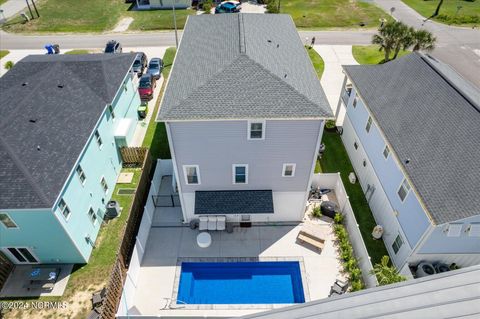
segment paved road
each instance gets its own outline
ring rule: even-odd
[[[175,39],[174,32],[149,32],[137,33],[111,34],[79,35],[34,35],[36,36],[11,34],[0,31],[0,48],[5,49],[37,49],[42,48],[47,43],[58,43],[62,49],[83,48],[103,48],[108,40],[115,39],[121,42],[123,46],[135,47],[136,46],[170,46],[175,45]],[[369,44],[374,31],[300,31],[299,33],[302,39],[316,37],[316,44]],[[179,30],[179,38],[183,32]]]
[[[416,28],[425,28],[437,36],[437,47],[432,53],[433,56],[451,65],[465,78],[480,88],[480,29],[453,27],[431,21],[424,22],[425,18],[399,0],[373,0],[377,5],[381,7],[388,13],[391,7],[396,7],[393,15],[396,19],[401,21]]]

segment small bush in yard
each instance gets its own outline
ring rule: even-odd
[[[334,223],[337,224],[343,224],[344,216],[340,213],[336,213],[334,217]]]
[[[331,130],[335,129],[336,128],[336,124],[335,120],[327,120],[325,124],[326,129]]]
[[[14,63],[13,61],[8,61],[4,64],[4,68],[8,70],[10,70],[12,67],[13,69]]]
[[[266,8],[266,11],[269,13],[279,13],[277,0],[268,0]]]
[[[318,205],[317,207],[314,207],[312,213],[312,214],[315,218],[316,216],[317,218],[322,216],[321,209]]]
[[[210,14],[211,12],[211,8],[212,10],[213,5],[211,0],[208,0],[203,3],[202,8],[205,13],[206,14]]]

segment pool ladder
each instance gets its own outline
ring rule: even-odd
[[[184,308],[187,304],[187,303],[181,300],[177,299],[168,298],[164,297],[163,299],[167,300],[166,301],[166,303],[164,307],[160,309],[164,310],[168,308],[169,309],[180,309]],[[175,300],[176,305],[172,305],[172,304]]]

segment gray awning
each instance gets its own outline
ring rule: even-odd
[[[210,214],[217,214],[221,215],[230,214],[274,214],[272,190],[241,190],[239,191],[195,191],[195,214],[203,215]]]

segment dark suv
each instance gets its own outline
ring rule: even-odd
[[[147,58],[146,54],[142,52],[138,52],[136,55],[136,57],[132,67],[134,74],[135,72],[138,76],[139,77],[143,74],[145,69],[147,66]]]
[[[122,47],[120,43],[114,40],[110,40],[112,41],[107,42],[104,52],[107,53],[122,53]]]

